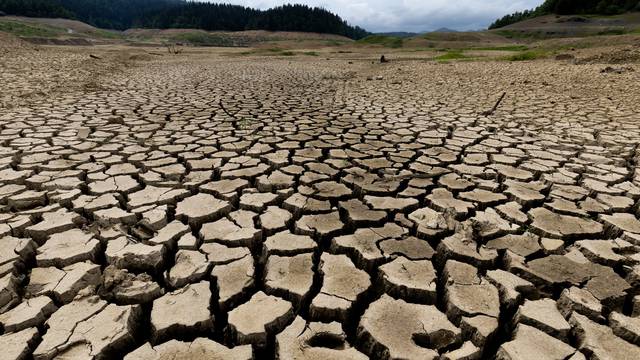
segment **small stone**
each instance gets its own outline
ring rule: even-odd
[[[135,275],[123,269],[119,269],[114,266],[108,266],[104,271],[102,285],[99,289],[100,295],[104,298],[126,304],[140,304],[150,302],[164,294],[164,290],[153,280],[151,276],[145,273]]]
[[[178,288],[190,283],[196,282],[206,277],[211,265],[208,261],[205,255],[197,251],[191,250],[179,250],[175,256],[175,264],[170,270],[165,273],[165,277],[168,284],[174,288]]]
[[[107,263],[123,269],[149,271],[159,271],[164,264],[164,257],[166,250],[165,246],[161,245],[152,246],[141,243],[135,243],[130,241],[125,237],[121,237],[114,240],[109,241],[105,253]]]

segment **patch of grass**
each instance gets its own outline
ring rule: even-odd
[[[370,45],[378,45],[389,48],[401,48],[403,45],[403,39],[398,37],[382,35],[371,35],[357,41],[357,43],[361,44]]]
[[[295,56],[299,54],[302,54],[310,56],[318,56],[310,54],[314,52],[303,53],[299,53],[292,51],[282,49],[278,48],[260,48],[252,50],[251,51],[241,52],[240,55],[249,56],[253,55],[258,56]]]
[[[56,37],[65,33],[64,29],[52,27],[46,25],[34,24],[27,24],[19,22],[13,21],[0,21],[0,31],[6,32],[20,37]]]
[[[495,33],[504,37],[511,39],[545,39],[559,36],[555,36],[539,31],[525,31],[503,30],[496,30]]]
[[[120,39],[125,38],[123,34],[117,32],[100,29],[96,29],[89,32],[90,35],[93,36],[101,38],[114,39]]]
[[[448,51],[447,53],[439,56],[435,57],[435,60],[440,61],[446,61],[455,60],[468,59],[469,57],[465,55],[464,55],[462,51]]]
[[[614,28],[610,29],[606,29],[597,33],[597,35],[623,35],[628,33],[629,31],[623,28]]]
[[[508,46],[504,46],[482,47],[473,47],[468,50],[487,51],[525,51],[530,49],[527,46],[523,45],[506,45]]]
[[[317,52],[313,51],[308,51],[310,52],[304,52],[301,54],[308,56],[319,56]]]
[[[200,32],[189,32],[185,33],[176,34],[170,38],[174,41],[188,43],[195,46],[229,47],[235,46],[234,42],[229,38],[223,36],[211,34]]]
[[[327,40],[324,42],[328,45],[326,46],[341,46],[347,43],[346,41],[342,40],[336,40],[332,39],[331,40]]]
[[[548,55],[544,52],[540,51],[522,51],[522,52],[509,56],[505,58],[507,61],[530,61],[546,57]]]

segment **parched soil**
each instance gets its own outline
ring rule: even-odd
[[[0,345],[3,359],[455,359],[640,359],[640,172],[639,71],[601,73],[602,65],[542,61],[515,63],[494,61],[441,63],[416,59],[387,64],[331,56],[260,57],[234,56],[215,50],[190,51],[179,55],[117,56],[124,50],[44,48],[0,59],[13,67],[1,73],[5,103],[0,111]],[[55,86],[58,79],[86,73],[96,86]],[[20,102],[10,100],[43,89],[56,89]]]

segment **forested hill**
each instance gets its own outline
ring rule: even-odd
[[[352,26],[338,16],[324,9],[311,7],[304,5],[285,5],[266,10],[260,10],[234,5],[178,0],[0,0],[0,10],[10,15],[34,17],[65,18],[79,20],[101,28],[123,30],[136,27],[149,28],[193,28],[213,31],[218,30],[231,31],[254,30],[314,32],[341,35],[356,39],[367,36],[368,32],[358,26]]]
[[[538,16],[552,14],[565,15],[580,14],[603,15],[612,15],[619,14],[631,11],[640,11],[640,0],[546,0],[543,4],[536,8],[531,10],[527,10],[507,15],[502,18],[495,21],[488,29],[500,28],[514,23]]]

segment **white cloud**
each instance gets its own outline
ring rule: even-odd
[[[423,31],[446,27],[458,30],[475,30],[485,28],[493,21],[502,16],[515,11],[533,8],[540,4],[544,0],[350,0],[225,0],[219,1],[262,9],[289,3],[301,3],[325,8],[337,14],[352,24],[361,26],[370,31],[376,32],[397,31]],[[219,2],[214,0],[208,0],[214,2]]]

